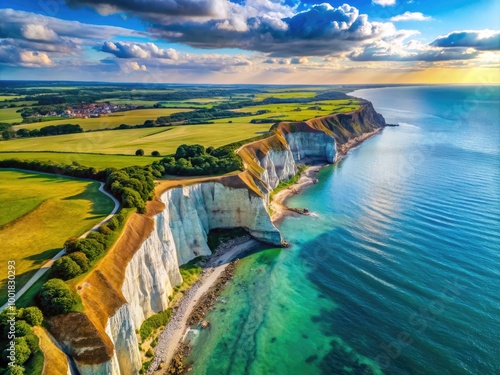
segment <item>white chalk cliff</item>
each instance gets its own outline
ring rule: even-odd
[[[335,135],[315,128],[307,131],[295,130],[282,131],[278,148],[269,143],[263,152],[257,141],[243,158],[248,171],[244,172],[252,178],[254,189],[243,184],[232,184],[230,179],[221,178],[167,190],[160,196],[165,208],[153,217],[154,228],[126,265],[125,275],[121,290],[125,303],[108,318],[105,330],[114,347],[113,354],[107,361],[99,363],[80,363],[76,358],[75,363],[81,374],[105,374],[122,375],[137,374],[142,366],[136,333],[144,320],[155,313],[166,309],[174,287],[182,282],[178,267],[199,256],[211,254],[207,241],[207,235],[211,229],[243,227],[255,238],[270,244],[280,245],[282,241],[281,235],[271,221],[268,212],[268,194],[282,181],[290,178],[296,174],[296,164],[313,159],[331,163],[335,159],[337,147]]]

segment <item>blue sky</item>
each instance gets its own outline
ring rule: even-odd
[[[37,79],[230,83],[438,83],[499,82],[500,30],[497,16],[500,12],[500,2],[492,0],[446,0],[353,0],[348,2],[304,0],[81,0],[21,0],[0,8],[0,79]]]

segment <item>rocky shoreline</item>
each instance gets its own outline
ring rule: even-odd
[[[182,363],[182,359],[186,353],[186,346],[183,342],[184,335],[186,328],[198,323],[197,317],[203,317],[232,277],[236,267],[236,262],[232,260],[253,247],[258,243],[248,235],[227,241],[221,244],[213,255],[204,264],[200,279],[191,286],[185,293],[182,298],[173,308],[171,319],[159,336],[153,359],[146,374],[177,374],[182,372],[167,372],[169,371],[178,371]],[[168,362],[168,371],[164,373],[164,365]]]
[[[226,286],[232,280],[237,266],[238,260],[234,260],[224,270],[215,283],[202,297],[195,306],[187,321],[187,326],[192,327],[201,324],[201,328],[207,328],[211,323],[204,320],[206,313],[211,310],[220,295]],[[167,375],[179,375],[184,373],[189,370],[184,363],[184,358],[190,353],[190,346],[183,342],[179,346],[173,357],[169,366],[164,374]]]

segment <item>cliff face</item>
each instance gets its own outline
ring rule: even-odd
[[[231,188],[216,181],[212,181],[168,190],[160,196],[165,208],[153,218],[154,224],[153,230],[135,253],[126,266],[121,292],[126,302],[108,319],[105,330],[114,347],[111,358],[104,362],[94,363],[90,357],[78,362],[78,353],[74,353],[77,365],[82,374],[136,374],[142,366],[136,333],[145,319],[155,313],[166,309],[174,287],[182,282],[178,267],[199,256],[212,254],[206,242],[208,233],[211,229],[222,228],[245,227],[254,238],[276,245],[281,245],[281,235],[270,220],[265,202],[260,196],[250,193],[248,189]]]
[[[332,163],[339,152],[344,152],[340,146],[358,136],[375,130],[385,125],[382,117],[375,112],[369,103],[351,114],[338,115],[297,123],[282,123],[277,126],[274,135],[266,139],[243,146],[238,152],[243,159],[246,170],[237,175],[222,177],[169,189],[159,194],[154,211],[144,215],[135,215],[127,224],[125,234],[108,253],[102,263],[77,287],[85,308],[85,313],[68,315],[53,320],[52,327],[54,334],[74,360],[81,374],[137,374],[142,366],[136,333],[146,318],[168,307],[168,298],[174,287],[182,282],[178,267],[198,256],[211,254],[206,241],[210,229],[242,227],[257,239],[275,245],[282,244],[281,235],[271,221],[268,212],[268,195],[279,183],[295,175],[297,163],[304,163],[313,160]],[[82,324],[89,325],[84,329],[70,329]]]

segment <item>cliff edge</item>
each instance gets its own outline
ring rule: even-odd
[[[237,151],[244,163],[245,171],[228,176],[161,183],[157,186],[155,199],[148,203],[147,214],[134,214],[128,221],[122,235],[95,268],[76,287],[85,308],[84,312],[53,317],[49,321],[51,332],[82,374],[137,374],[142,366],[136,333],[144,320],[155,313],[166,309],[174,287],[182,282],[179,267],[198,256],[211,254],[206,241],[211,229],[243,227],[256,239],[278,246],[282,244],[281,235],[270,219],[268,211],[270,193],[283,181],[293,177],[297,170],[297,164],[315,161],[332,163],[345,155],[349,148],[365,136],[381,130],[386,124],[382,116],[375,111],[371,103],[364,101],[359,109],[350,113],[332,115],[301,122],[282,122],[272,128],[274,134],[268,138],[247,144]]]

